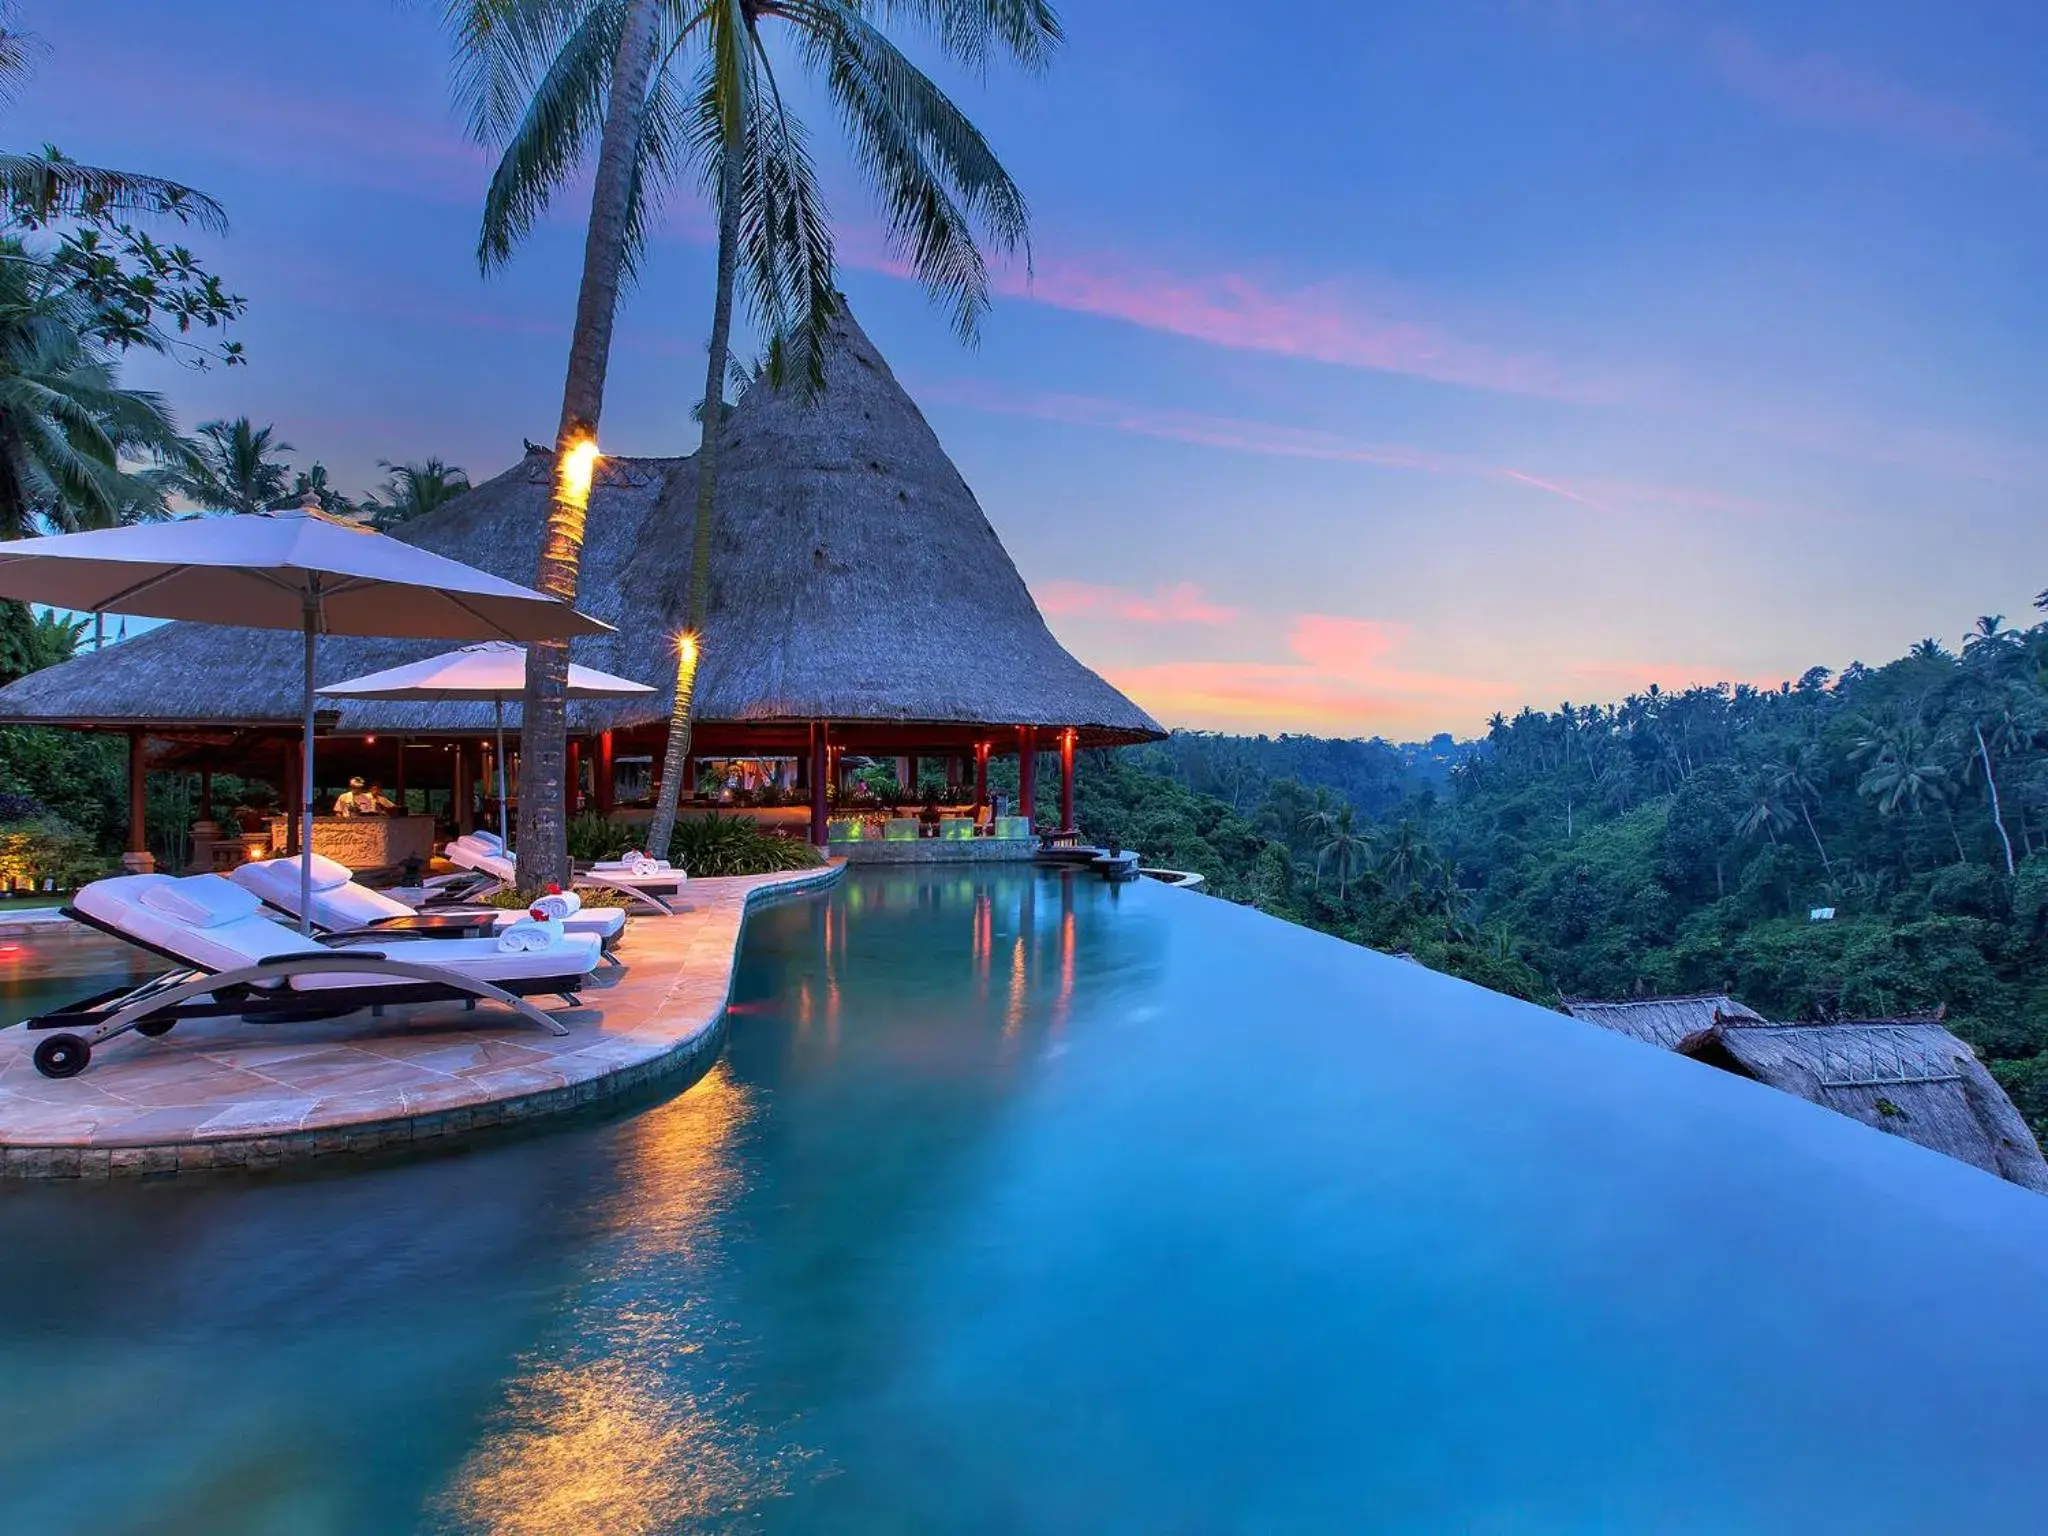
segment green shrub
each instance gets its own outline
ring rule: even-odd
[[[42,889],[46,883],[58,890],[71,890],[106,873],[109,860],[97,850],[91,837],[59,816],[50,813],[37,818],[0,825],[0,886]]]
[[[751,818],[730,818],[714,814],[679,820],[666,856],[692,876],[751,875],[814,867],[823,859],[809,843],[765,831]]]
[[[573,817],[567,826],[567,847],[571,859],[587,862],[614,859],[633,845],[641,834],[640,829],[611,819],[598,812],[586,810]]]

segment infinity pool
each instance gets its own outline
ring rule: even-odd
[[[1179,891],[1018,872],[962,877],[867,874],[750,920],[726,1059],[686,1093],[652,1109],[420,1161],[332,1175],[0,1192],[0,1526],[19,1532],[1126,1532],[2038,1531],[2048,1500],[2048,1201],[1763,1088],[1225,904]]]

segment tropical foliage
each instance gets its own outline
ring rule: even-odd
[[[1494,719],[1485,738],[1458,754],[1377,743],[1189,736],[1116,754],[1084,754],[1076,804],[1084,830],[1141,849],[1149,861],[1201,870],[1221,895],[1532,998],[1727,990],[1771,1017],[1879,1017],[1946,1007],[1950,1023],[1977,1046],[2038,1127],[2048,1128],[2048,623],[2021,630],[1987,616],[1956,651],[1930,640],[1886,666],[1813,671],[1780,689],[1698,688]],[[1317,782],[1317,766],[1345,783]]]
[[[466,472],[433,456],[421,461],[396,464],[380,460],[380,467],[391,473],[377,492],[363,502],[361,510],[378,530],[387,531],[435,509],[472,488]]]
[[[815,867],[823,858],[808,841],[767,831],[751,818],[709,814],[683,818],[675,827],[666,856],[693,876],[748,875]]]

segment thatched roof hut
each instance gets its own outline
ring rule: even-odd
[[[1665,1049],[1676,1049],[1681,1041],[1724,1020],[1763,1023],[1762,1017],[1725,994],[1705,994],[1692,996],[1660,997],[1614,1002],[1567,998],[1561,1004],[1565,1013]]]
[[[1781,1025],[1724,1018],[1677,1043],[1682,1054],[1783,1090],[2036,1191],[2048,1194],[2048,1164],[2022,1116],[1969,1046],[1932,1017],[1806,1025]]]
[[[1150,716],[1063,649],[1052,636],[998,537],[922,415],[850,315],[843,315],[826,365],[827,391],[813,402],[760,386],[746,392],[723,427],[719,516],[696,708],[707,741],[738,732],[753,749],[800,745],[812,720],[862,728],[874,748],[963,747],[997,727],[1074,728],[1080,746],[1145,740],[1164,734]],[[296,634],[176,622],[0,689],[0,720],[105,727],[290,728],[299,696]],[[659,692],[629,701],[572,703],[572,732],[664,723],[674,686],[674,639],[683,617],[697,481],[691,458],[606,459],[591,497],[579,607],[615,625],[618,633],[575,641],[575,660],[655,686]],[[550,496],[551,457],[535,454],[397,533],[397,537],[512,579],[530,583]],[[476,732],[488,726],[490,706],[351,701],[336,704],[335,732]],[[432,654],[436,644],[334,636],[321,643],[319,680],[336,681]]]

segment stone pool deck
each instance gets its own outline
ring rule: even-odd
[[[234,1019],[186,1021],[156,1040],[132,1032],[104,1043],[81,1076],[56,1082],[38,1075],[29,1056],[39,1036],[18,1027],[0,1030],[0,1179],[164,1174],[231,1168],[258,1168],[387,1150],[568,1112],[702,1067],[719,1044],[745,912],[754,902],[836,881],[845,866],[764,876],[691,880],[677,916],[632,918],[619,950],[625,972],[606,970],[582,994],[583,1008],[554,1010],[571,1033],[557,1038],[492,1006],[423,1005],[303,1025],[253,1027]]]

